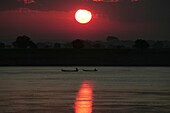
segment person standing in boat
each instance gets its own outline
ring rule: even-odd
[[[76,68],[77,73],[78,72],[78,68]]]

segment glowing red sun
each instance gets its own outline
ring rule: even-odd
[[[92,13],[89,11],[84,9],[80,9],[78,10],[77,10],[75,14],[75,18],[77,21],[78,22],[82,24],[86,24],[86,23],[90,22],[90,21],[92,18]]]

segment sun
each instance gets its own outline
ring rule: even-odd
[[[84,9],[80,9],[78,10],[77,10],[75,14],[75,18],[77,21],[78,22],[82,24],[86,24],[86,23],[90,22],[90,21],[92,18],[92,13],[89,11]]]

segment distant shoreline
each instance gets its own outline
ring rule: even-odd
[[[170,49],[0,49],[0,66],[170,66]]]

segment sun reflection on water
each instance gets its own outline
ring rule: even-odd
[[[81,87],[78,92],[77,95],[75,103],[75,113],[92,113],[93,98],[93,89],[91,83],[92,82],[86,81],[82,83]]]

